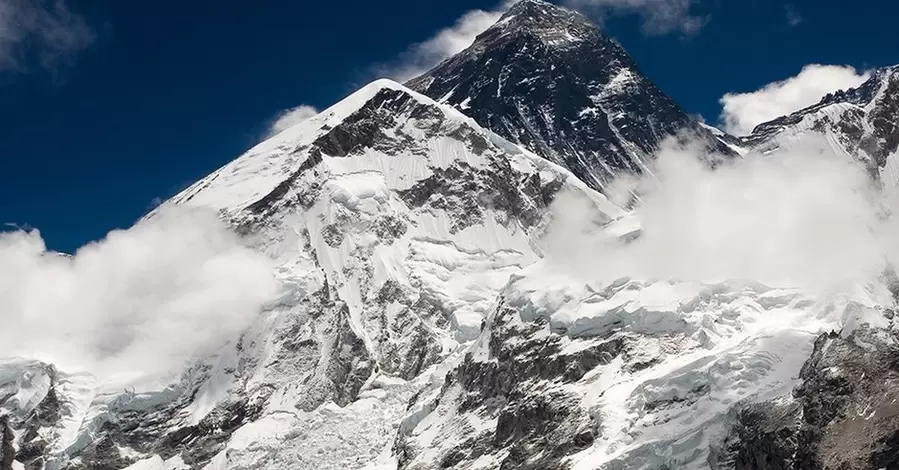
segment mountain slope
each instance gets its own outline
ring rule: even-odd
[[[446,371],[437,366],[475,338],[498,293],[512,274],[540,259],[539,237],[549,215],[548,206],[560,190],[580,194],[597,206],[607,222],[622,212],[561,167],[508,143],[461,114],[397,84],[384,80],[372,83],[317,116],[266,141],[163,204],[212,209],[229,221],[254,247],[270,257],[284,292],[235,344],[187,369],[177,381],[124,392],[95,383],[73,396],[53,378],[46,381],[43,396],[57,395],[62,402],[79,401],[74,427],[64,440],[52,437],[67,415],[36,421],[27,417],[43,400],[4,401],[18,417],[10,444],[22,465],[47,460],[53,468],[122,468],[133,462],[153,468],[352,468],[373,459],[388,442],[418,381]],[[27,389],[19,379],[12,380],[14,394]],[[308,449],[319,449],[326,458],[313,458]],[[44,451],[30,452],[46,437]]]
[[[838,370],[861,344],[896,344],[892,321],[882,314],[882,305],[892,305],[889,294],[874,285],[847,296],[817,299],[794,289],[779,289],[748,281],[698,282],[622,279],[610,283],[565,272],[565,268],[542,261],[512,278],[487,321],[484,332],[454,372],[416,397],[414,407],[401,426],[395,445],[400,469],[546,469],[609,470],[802,468],[809,469],[837,468],[849,459],[826,457],[832,466],[789,466],[797,451],[796,440],[782,441],[767,423],[788,425],[790,433],[801,434],[805,429],[776,413],[783,409],[829,410],[834,402],[844,409],[882,409],[884,414],[876,435],[844,424],[852,412],[835,412],[823,423],[810,416],[805,419],[827,431],[805,437],[805,456],[819,456],[816,446],[840,436],[858,445],[880,450],[883,455],[899,450],[888,438],[899,426],[887,404],[893,396],[875,384],[880,376],[895,380],[886,365],[892,347],[883,347],[851,362],[854,374],[877,377],[855,390],[844,388]],[[851,346],[839,355],[832,351],[825,366],[817,361],[825,341],[838,342],[847,337]],[[868,455],[859,450],[851,459],[863,463]],[[793,389],[805,386],[804,395],[794,398]],[[777,453],[778,446],[791,450]]]
[[[874,178],[883,176],[887,184],[894,188],[899,181],[899,167],[894,160],[899,144],[899,124],[896,117],[899,113],[899,65],[876,70],[868,80],[857,88],[835,92],[827,95],[817,104],[757,126],[749,136],[742,138],[745,144],[763,152],[768,152],[797,141],[810,134],[820,134],[827,138],[833,148],[860,161]]]
[[[625,50],[580,14],[540,0],[523,0],[514,5],[497,23],[479,35],[470,47],[407,84],[411,88],[460,110],[485,127],[565,167],[596,190],[600,189],[619,172],[642,173],[663,139],[685,132],[726,156],[733,152],[646,78]]]

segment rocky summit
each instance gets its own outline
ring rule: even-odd
[[[666,139],[689,140],[723,160],[744,154],[772,158],[804,138],[820,137],[836,152],[857,160],[884,188],[897,186],[899,70],[880,69],[861,87],[828,95],[818,104],[758,126],[751,136],[737,138],[697,122],[642,74],[624,49],[580,14],[537,0],[522,0],[463,51],[405,85],[378,79],[315,116],[261,143],[164,203],[160,209],[182,205],[216,211],[249,245],[270,259],[282,292],[223,350],[191,362],[173,379],[124,387],[36,360],[15,358],[0,359],[0,469],[180,470],[272,469],[457,470],[899,469],[899,337],[895,331],[897,280],[891,272],[846,291],[820,297],[798,288],[770,286],[750,279],[688,280],[629,276],[607,280],[548,261],[559,206],[584,208],[580,219],[615,243],[626,245],[643,237],[639,218],[606,197],[607,186],[618,174],[643,175]]]
[[[679,135],[688,135],[723,154],[731,154],[731,150],[642,74],[634,61],[621,46],[582,15],[539,0],[525,0],[514,5],[496,24],[479,35],[470,47],[407,84],[412,89],[457,108],[499,135],[565,167],[593,188],[599,190],[620,172],[642,173],[664,139]]]

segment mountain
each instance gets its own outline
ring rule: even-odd
[[[810,134],[824,135],[836,151],[850,156],[863,163],[871,175],[878,178],[882,176],[894,187],[899,180],[899,167],[893,159],[899,146],[899,125],[896,118],[899,113],[899,65],[874,70],[869,79],[856,88],[828,94],[819,103],[757,126],[749,136],[741,138],[743,145],[765,152],[771,152],[782,146],[795,142]]]
[[[568,169],[594,189],[600,189],[620,172],[642,173],[664,139],[681,134],[687,135],[724,155],[733,154],[732,150],[678,105],[640,72],[635,62],[619,44],[607,36],[582,15],[540,0],[523,0],[512,6],[497,23],[479,35],[470,47],[406,84],[412,89],[457,108],[486,128]]]
[[[547,255],[559,242],[584,264],[608,262],[554,224],[569,214],[608,239],[627,246],[641,239],[640,218],[614,205],[600,191],[617,171],[641,173],[664,138],[688,135],[725,155],[776,153],[807,134],[823,133],[834,147],[863,161],[886,182],[896,150],[897,68],[882,69],[860,88],[829,95],[819,104],[759,126],[752,135],[739,139],[696,122],[641,74],[624,50],[580,15],[538,0],[523,0],[464,51],[404,86],[387,80],[374,81],[323,112],[267,140],[165,202],[159,212],[181,205],[215,211],[252,247],[268,257],[282,289],[242,335],[212,356],[198,358],[172,379],[153,378],[127,386],[32,359],[0,358],[0,470],[49,468],[115,470],[345,469],[376,470],[487,469],[582,470],[899,468],[899,431],[896,315],[899,280],[894,273],[846,292],[821,295],[744,280],[643,279],[635,275],[606,281]]]
[[[14,395],[4,403],[15,461],[35,467],[46,461],[48,468],[123,468],[140,459],[163,468],[351,468],[374,458],[388,441],[420,381],[478,336],[482,323],[509,277],[540,258],[539,237],[549,218],[548,207],[560,191],[579,195],[598,208],[600,221],[611,221],[624,213],[564,169],[496,136],[459,112],[385,79],[368,85],[327,110],[261,144],[163,204],[214,209],[260,251],[272,258],[284,293],[233,346],[187,369],[178,381],[161,389],[111,390],[85,377],[73,392],[69,377],[51,365],[31,362],[0,369],[0,386]]]

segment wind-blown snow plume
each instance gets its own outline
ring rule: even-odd
[[[316,108],[308,105],[300,105],[281,111],[270,123],[265,137],[269,138],[314,116],[319,112]]]
[[[515,3],[515,0],[506,0],[494,9],[488,10],[475,9],[465,12],[453,25],[440,30],[427,40],[414,44],[402,55],[397,63],[383,70],[384,74],[400,82],[408,80],[424,73],[444,60],[462,51],[473,43],[477,35],[484,31],[494,24],[511,5]]]
[[[111,232],[104,240],[84,246],[73,257],[47,251],[38,232],[17,231],[0,235],[0,321],[4,326],[0,332],[0,356],[26,356],[53,362],[64,370],[84,370],[101,375],[136,373],[150,375],[178,369],[188,359],[213,352],[242,331],[276,293],[277,287],[266,259],[241,245],[237,237],[211,213],[177,208],[167,208],[129,229]]]
[[[711,170],[695,148],[668,145],[660,152],[652,175],[630,182],[631,189],[642,196],[634,215],[642,229],[640,237],[626,244],[606,231],[599,231],[589,203],[567,197],[555,203],[556,220],[547,237],[549,259],[569,270],[574,268],[591,277],[611,279],[623,277],[678,279],[712,282],[729,279],[748,279],[778,286],[833,288],[845,281],[872,279],[882,272],[886,259],[896,260],[896,224],[881,214],[883,207],[867,174],[855,163],[835,154],[824,142],[815,140],[791,147],[788,151],[770,156],[753,154]]]

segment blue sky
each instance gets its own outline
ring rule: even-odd
[[[14,14],[0,19],[0,221],[38,228],[51,248],[68,252],[115,229],[129,226],[153,205],[232,159],[264,137],[276,116],[298,104],[322,109],[376,77],[435,59],[443,43],[415,46],[441,32],[471,10],[497,11],[497,2],[468,0],[450,2],[390,1],[295,2],[283,1],[215,3],[161,0],[153,2],[30,0],[0,0]],[[841,0],[797,0],[790,3],[752,0],[566,0],[595,19],[633,55],[645,73],[689,111],[716,123],[722,111],[721,98],[729,93],[754,92],[773,82],[796,76],[808,64],[846,64],[858,69],[812,68],[798,80],[730,100],[734,129],[754,122],[774,108],[785,112],[829,89],[862,79],[862,70],[898,62],[899,29],[892,24],[899,13],[899,5],[883,1],[855,2],[850,8]]]

